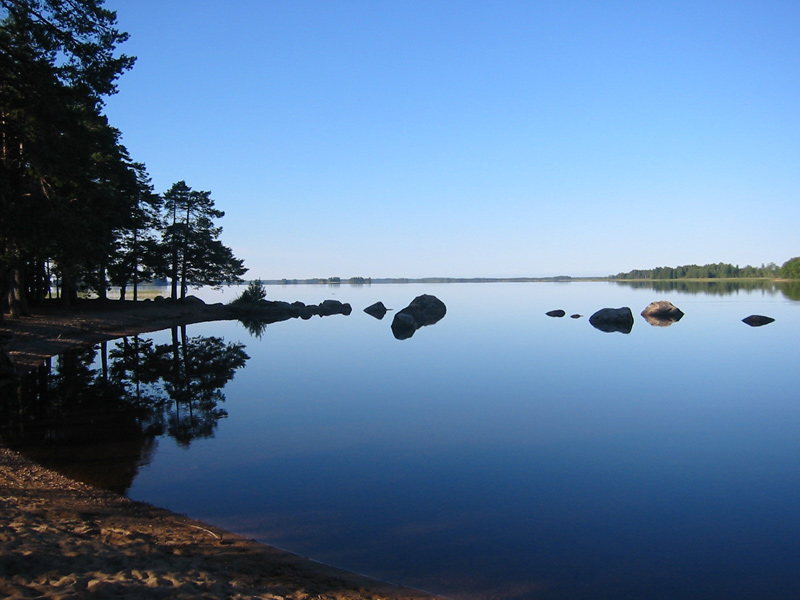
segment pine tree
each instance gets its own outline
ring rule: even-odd
[[[163,274],[170,278],[172,299],[177,299],[180,286],[180,300],[185,299],[188,287],[228,285],[241,282],[241,277],[247,270],[240,259],[235,258],[231,250],[218,240],[223,228],[215,225],[214,220],[222,218],[225,213],[216,209],[208,191],[194,191],[183,181],[178,181],[163,196],[167,223],[163,233],[162,243],[169,262]]]

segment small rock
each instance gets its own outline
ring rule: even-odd
[[[742,320],[742,321],[752,327],[757,327],[765,325],[774,322],[775,319],[767,316],[759,315],[751,315]]]
[[[387,311],[387,309],[383,303],[379,301],[371,305],[364,309],[364,312],[375,318],[379,320],[383,319]]]

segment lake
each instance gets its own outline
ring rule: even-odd
[[[342,568],[463,600],[514,599],[736,599],[800,597],[800,308],[796,291],[729,284],[657,289],[606,282],[564,283],[411,284],[267,286],[268,298],[316,303],[329,298],[352,304],[353,314],[292,320],[249,329],[238,322],[205,323],[121,340],[58,359],[26,380],[23,396],[4,396],[2,440],[47,465],[148,502]],[[391,334],[392,311],[381,321],[362,312],[377,300],[396,312],[420,294],[433,294],[447,305],[446,317],[401,341]],[[636,319],[630,334],[600,332],[587,319],[600,308],[630,306]],[[651,301],[664,299],[678,306],[686,315],[668,327],[652,326],[639,315]],[[774,323],[752,328],[741,321],[751,313],[774,317]],[[233,299],[239,290],[203,291],[206,300]],[[563,319],[544,315],[553,308],[567,311]],[[169,379],[181,370],[184,383]]]

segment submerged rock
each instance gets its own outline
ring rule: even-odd
[[[552,317],[564,317],[566,314],[564,310],[560,309],[555,309],[557,310],[552,310],[547,312],[546,315]]]
[[[634,319],[630,307],[623,307],[621,308],[603,308],[596,312],[590,317],[589,322],[597,329],[604,332],[618,332],[628,334],[632,330]]]
[[[391,328],[396,339],[409,339],[421,327],[434,324],[446,315],[446,307],[443,302],[434,296],[425,294],[417,297],[405,308],[398,312],[394,317]]]
[[[582,315],[577,313],[575,314],[570,315],[570,318],[574,319],[578,319],[582,317]]]
[[[680,320],[685,314],[670,302],[665,300],[661,301],[655,301],[651,303],[643,310],[641,314],[647,322],[654,326],[666,327]]]
[[[751,315],[742,320],[742,321],[752,327],[757,327],[765,325],[774,322],[775,319],[767,316],[759,315]]]

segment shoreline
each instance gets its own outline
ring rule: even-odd
[[[160,598],[278,599],[309,600],[320,598],[335,600],[433,600],[436,596],[331,567],[226,531],[202,522],[80,483],[40,467],[19,454],[0,446],[0,595],[14,600],[35,597],[67,599],[152,599]]]
[[[309,600],[319,598],[334,600],[430,600],[441,596],[380,581],[328,566],[175,513],[83,484],[46,469],[0,444],[0,596],[16,599],[35,597],[67,599],[100,598],[204,598]],[[45,359],[69,348],[185,324],[236,318],[229,305],[217,305],[91,300],[68,310],[56,305],[33,309],[30,317],[0,320],[0,341],[20,374],[39,366]]]
[[[126,336],[156,331],[178,325],[223,320],[231,320],[236,318],[235,310],[229,305],[217,304],[142,301],[96,300],[81,300],[73,307],[65,308],[54,302],[46,302],[42,306],[32,308],[30,316],[11,319],[6,314],[0,322],[0,342],[20,375],[41,365],[45,359],[59,354],[70,348],[89,345]]]

